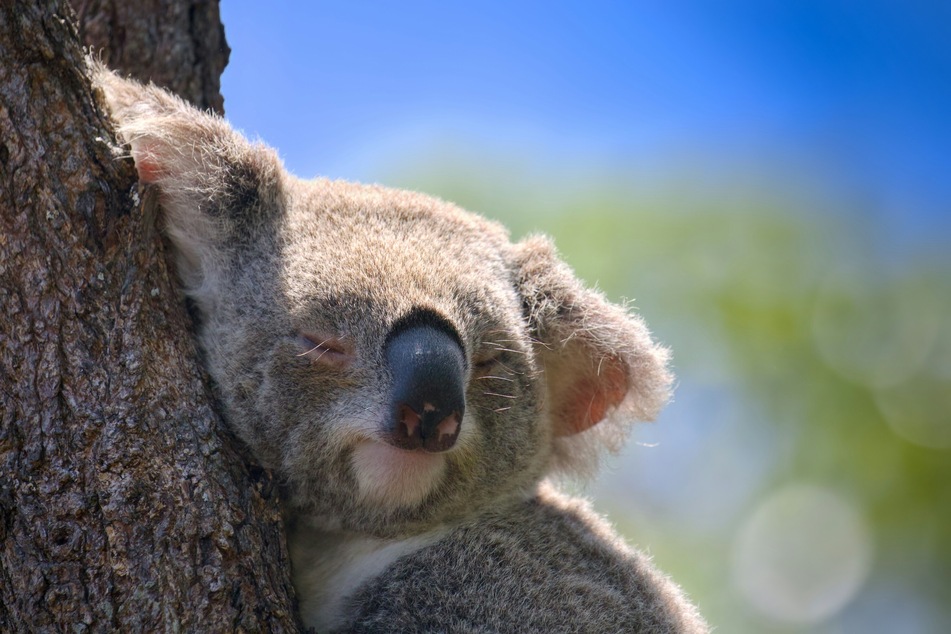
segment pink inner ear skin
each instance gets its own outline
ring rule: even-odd
[[[155,183],[162,177],[162,170],[152,145],[143,141],[134,142],[133,149],[133,156],[139,179],[142,183]]]
[[[561,407],[556,407],[556,436],[566,436],[576,434],[586,430],[602,421],[610,410],[620,404],[624,399],[628,390],[628,375],[624,364],[616,358],[606,358],[601,363],[600,372],[582,376],[574,386],[563,394]]]
[[[154,183],[159,179],[161,172],[157,164],[147,161],[140,161],[136,163],[136,167],[139,178],[140,181],[144,183]]]

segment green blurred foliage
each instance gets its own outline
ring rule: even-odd
[[[720,631],[888,631],[894,625],[904,632],[951,631],[951,377],[951,262],[945,254],[894,247],[885,229],[835,192],[795,190],[775,182],[712,184],[686,173],[651,184],[632,180],[620,171],[606,176],[524,173],[493,161],[464,161],[457,155],[420,161],[384,179],[391,184],[427,191],[504,222],[516,238],[537,230],[553,236],[563,255],[581,277],[603,289],[612,299],[632,298],[657,335],[673,349],[682,388],[701,388],[702,395],[722,395],[738,404],[722,433],[707,429],[699,432],[710,444],[696,451],[691,478],[678,478],[678,503],[711,509],[710,485],[700,486],[704,468],[715,472],[758,460],[766,463],[751,470],[756,479],[734,495],[723,484],[723,497],[740,496],[726,517],[715,522],[676,512],[643,513],[629,500],[597,500],[633,543],[649,548],[660,565],[684,586]],[[853,596],[826,618],[785,620],[761,611],[737,590],[734,554],[740,529],[756,507],[778,489],[794,483],[816,484],[838,492],[865,522],[872,542],[871,571]],[[709,426],[702,403],[688,412],[698,420],[661,421],[665,424]],[[648,477],[673,478],[662,470]],[[624,456],[636,462],[643,452]]]

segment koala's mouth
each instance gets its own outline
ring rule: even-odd
[[[385,442],[368,440],[360,443],[353,449],[352,466],[357,482],[360,497],[370,502],[393,508],[409,507],[420,503],[441,480],[446,469],[446,454],[426,451],[401,449]]]

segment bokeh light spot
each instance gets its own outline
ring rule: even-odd
[[[951,380],[926,376],[915,377],[900,386],[881,390],[876,393],[876,403],[882,415],[890,427],[897,435],[910,442],[926,447],[938,449],[951,448]]]
[[[815,624],[834,615],[856,595],[869,573],[873,549],[869,529],[850,501],[825,488],[808,485],[794,485],[774,493],[753,512],[738,533],[733,552],[733,577],[741,595],[761,614],[775,621],[801,625]]]
[[[819,353],[827,364],[845,378],[872,388],[888,387],[901,383],[920,369],[936,345],[943,311],[934,296],[934,289],[926,285],[889,283],[866,271],[840,271],[831,275],[822,286],[814,308],[813,321],[813,334]]]

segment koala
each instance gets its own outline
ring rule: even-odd
[[[196,109],[161,89],[124,79],[91,61],[94,80],[135,163],[140,182],[156,189],[183,290],[197,308],[199,342],[230,426],[260,463],[281,478],[293,575],[303,623],[322,632],[707,632],[703,618],[672,581],[654,568],[647,556],[627,546],[585,501],[566,496],[552,482],[552,476],[590,474],[604,451],[617,450],[632,419],[650,420],[669,397],[668,351],[654,342],[641,319],[582,285],[545,237],[534,236],[513,244],[503,226],[421,193],[323,179],[303,180],[287,173],[274,150],[245,139],[220,118]]]

